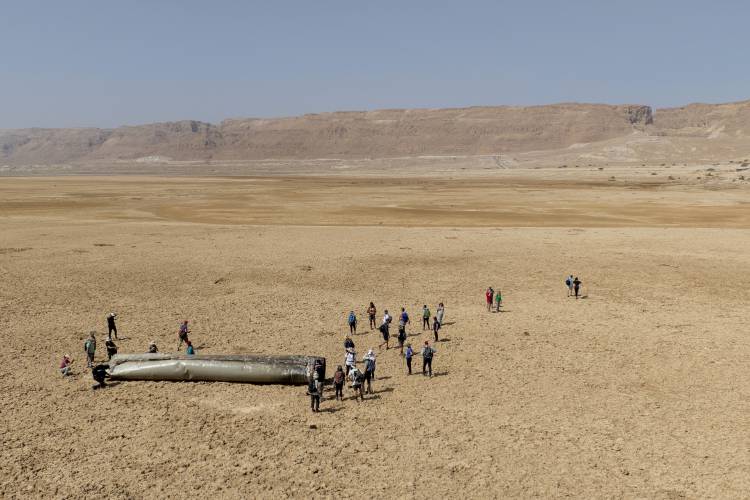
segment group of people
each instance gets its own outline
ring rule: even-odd
[[[501,312],[502,302],[502,294],[499,288],[496,292],[491,286],[486,289],[485,295],[487,310],[489,312]]]
[[[109,365],[106,363],[95,364],[95,357],[97,346],[96,331],[91,331],[88,338],[84,342],[83,347],[87,362],[87,368],[92,369],[92,376],[97,383],[93,388],[96,389],[106,387],[105,379],[109,377],[108,371]],[[117,315],[115,312],[111,312],[106,317],[108,332],[107,338],[105,344],[107,355],[107,361],[111,360],[118,350],[114,340],[119,340],[118,336],[116,323]],[[183,342],[186,346],[186,355],[192,355],[197,354],[188,336],[190,332],[188,326],[188,320],[184,320],[179,329],[178,334],[178,351],[182,348]],[[73,360],[69,354],[64,354],[58,369],[64,377],[72,375],[72,366]],[[158,348],[154,340],[148,345],[148,353],[159,353]]]
[[[577,300],[579,297],[580,289],[582,282],[578,277],[574,277],[571,273],[565,280],[565,284],[567,288],[568,293],[568,297],[574,296]]]
[[[346,315],[349,332],[344,341],[344,364],[337,366],[332,378],[335,393],[334,398],[338,401],[342,401],[344,397],[343,389],[348,379],[356,401],[365,400],[365,394],[372,394],[377,364],[377,356],[372,348],[358,361],[355,344],[351,336],[357,333],[357,317],[353,310]],[[420,354],[423,360],[422,375],[432,377],[432,362],[436,351],[426,339],[419,353],[413,349],[411,344],[407,342],[407,327],[411,322],[408,312],[402,306],[398,321],[398,342],[400,353],[404,358],[408,375],[412,374],[412,358]],[[445,314],[445,307],[442,302],[438,304],[434,317],[426,304],[422,307],[422,331],[433,330],[435,343],[439,340],[438,333],[442,326]],[[310,375],[307,392],[310,397],[312,412],[318,412],[324,388],[323,376],[315,367]],[[381,351],[384,345],[386,350],[390,350],[390,326],[394,319],[386,308],[378,328],[384,341],[378,346]],[[377,322],[377,308],[371,301],[366,311],[369,321],[370,330],[375,330]],[[356,365],[361,363],[361,369]]]

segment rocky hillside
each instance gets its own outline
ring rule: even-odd
[[[479,107],[456,109],[385,110],[366,112],[338,112],[277,119],[234,119],[215,125],[193,121],[162,123],[113,129],[34,129],[0,130],[0,164],[43,164],[95,160],[135,159],[156,156],[180,160],[234,159],[364,158],[424,155],[466,155],[517,152],[563,148],[574,144],[601,141],[629,134],[638,129],[642,130],[652,122],[652,111],[648,106],[624,105],[561,104],[529,107]]]
[[[0,165],[56,164],[95,161],[134,160],[153,157],[176,160],[357,159],[444,155],[479,155],[520,154],[532,152],[581,156],[580,160],[655,161],[704,161],[750,154],[750,101],[717,105],[695,104],[677,108],[651,110],[649,106],[621,105],[566,104],[526,107],[479,107],[456,109],[381,110],[366,112],[338,112],[272,119],[233,119],[216,125],[194,121],[163,123],[107,129],[34,129],[0,130]]]

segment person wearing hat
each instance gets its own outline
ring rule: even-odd
[[[319,378],[317,371],[313,371],[309,383],[307,392],[311,399],[311,410],[314,412],[319,412],[320,401],[322,393],[322,383]]]
[[[423,375],[427,375],[429,370],[429,377],[432,377],[432,363],[433,357],[435,353],[435,349],[430,346],[428,341],[424,341],[424,346],[421,353],[423,360]]]
[[[156,344],[155,341],[151,341],[149,344],[148,349],[148,353],[158,353],[158,349]]]
[[[87,367],[90,368],[93,366],[96,348],[96,342],[95,333],[97,332],[91,331],[89,337],[84,344],[84,350],[87,356]]]
[[[108,334],[108,338],[112,339],[112,335],[114,332],[114,339],[118,339],[116,326],[115,321],[118,315],[114,312],[112,312],[107,315]]]
[[[376,359],[374,353],[371,348],[363,358],[363,360],[365,367],[364,376],[364,380],[366,384],[366,388],[365,390],[368,394],[372,394],[372,379],[374,378],[374,374],[376,363]]]
[[[352,382],[351,387],[354,391],[356,400],[359,395],[360,399],[364,400],[364,395],[362,386],[363,384],[364,378],[363,373],[358,370],[356,366],[353,366],[350,371],[348,375]]]

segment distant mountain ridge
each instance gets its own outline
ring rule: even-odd
[[[404,109],[324,113],[285,118],[255,118],[226,120],[217,125],[196,121],[184,121],[120,127],[113,129],[84,128],[44,129],[39,128],[0,130],[0,164],[53,164],[71,162],[105,160],[134,160],[146,157],[162,157],[177,160],[241,160],[334,158],[350,159],[430,155],[486,155],[551,150],[625,137],[638,131],[656,136],[683,137],[706,139],[729,135],[736,139],[750,136],[750,101],[713,105],[696,104],[678,108],[652,110],[648,105],[560,104],[524,107],[510,106],[433,109]]]

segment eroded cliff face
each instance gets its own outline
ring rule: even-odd
[[[422,155],[459,155],[492,154],[563,148],[574,144],[595,142],[629,134],[652,123],[652,110],[647,106],[628,105],[618,106],[587,104],[559,104],[527,107],[481,107],[446,109],[415,109],[313,114],[289,118],[228,120],[216,125],[194,121],[173,122],[105,129],[24,129],[0,131],[0,161],[7,163],[52,163],[103,159],[112,160],[159,156],[182,160],[238,159],[368,158]]]

